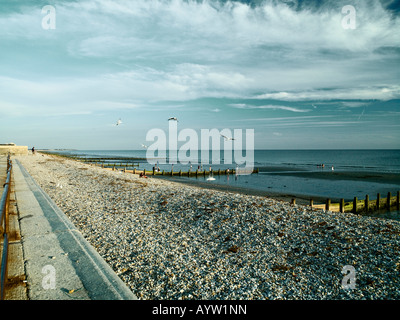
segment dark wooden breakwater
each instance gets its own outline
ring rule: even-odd
[[[230,169],[220,170],[222,169],[214,170],[197,170],[199,169],[194,170],[182,171],[183,170],[175,171],[172,170],[170,171],[161,170],[159,171],[154,168],[151,170],[133,168],[133,170],[127,169],[131,165],[115,164],[107,164],[103,163],[99,165],[99,164],[95,163],[91,163],[92,165],[99,166],[106,169],[116,171],[114,170],[119,170],[127,173],[140,174],[147,176],[154,176],[158,175],[165,176],[175,176],[194,177],[198,177],[211,175],[219,175],[236,174],[236,169]],[[250,173],[257,173],[260,171],[257,169],[253,169]],[[124,168],[121,170],[120,168]]]
[[[312,199],[310,199],[310,206],[314,208],[320,209],[324,209],[328,211],[341,212],[350,212],[358,214],[366,214],[383,210],[390,211],[395,210],[400,211],[400,191],[397,191],[397,195],[393,195],[390,191],[385,198],[381,197],[380,193],[377,194],[376,200],[370,200],[370,196],[366,194],[365,199],[359,199],[356,197],[354,197],[353,201],[345,202],[343,198],[337,203],[332,203],[330,198],[326,200],[325,204],[314,204]],[[296,201],[294,197],[292,200],[292,204],[295,204]]]

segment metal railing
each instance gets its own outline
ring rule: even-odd
[[[8,154],[7,161],[7,175],[2,196],[0,200],[0,231],[3,238],[3,244],[1,261],[0,280],[0,284],[1,290],[0,295],[0,299],[4,301],[5,288],[7,277],[8,252],[9,236],[8,221],[9,205],[11,189],[12,169],[12,162]]]

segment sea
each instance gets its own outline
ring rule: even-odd
[[[155,166],[167,172],[173,171],[204,170],[214,170],[239,169],[240,174],[219,175],[213,174],[215,180],[211,181],[207,180],[208,176],[190,177],[178,177],[183,181],[200,182],[220,185],[261,192],[282,194],[305,198],[330,198],[333,202],[342,198],[349,202],[355,197],[363,200],[367,194],[372,201],[380,193],[382,198],[386,197],[389,191],[394,196],[400,188],[400,150],[254,150],[250,165],[258,169],[258,173],[249,174],[246,170],[240,170],[245,164],[234,162],[235,155],[227,155],[224,150],[219,151],[209,150],[207,156],[199,151],[193,156],[187,155],[184,162],[177,158],[170,158],[168,152],[164,156],[148,158],[147,149],[141,150],[56,150],[52,152],[86,158],[108,158],[108,162],[123,162],[125,158],[136,164],[136,168],[150,170]],[[389,215],[396,218],[400,215],[399,211],[391,211]],[[384,175],[390,179],[368,179],[368,178]],[[246,151],[242,151],[242,159],[246,158]]]

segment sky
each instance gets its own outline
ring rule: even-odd
[[[154,0],[138,1],[118,0],[42,1],[2,0],[0,7],[0,143],[13,143],[44,148],[131,150],[140,149],[142,143],[147,144],[146,134],[156,127],[168,133],[168,117],[178,117],[178,130],[192,129],[198,132],[203,129],[243,129],[254,129],[254,144],[256,149],[400,149],[400,2],[391,0],[348,0],[322,1],[300,0],[230,1]],[[43,9],[47,4],[55,11]],[[345,10],[344,6],[351,6],[355,10]],[[123,124],[114,126],[119,118]]]

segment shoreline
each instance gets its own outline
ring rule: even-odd
[[[259,173],[254,173],[254,175],[266,175],[288,177],[295,177],[307,180],[312,179],[319,180],[364,182],[376,183],[385,185],[386,184],[392,188],[395,184],[399,188],[394,188],[392,192],[397,192],[400,188],[400,173],[381,172],[356,170],[352,171],[333,171],[329,168],[323,169],[316,171],[310,171],[303,168],[292,167],[277,165],[256,167],[255,169],[261,169]],[[154,176],[150,175],[148,177],[166,180],[209,189],[265,197],[273,198],[277,200],[289,202],[295,197],[297,204],[310,205],[310,199],[313,199],[314,204],[325,204],[328,197],[333,203],[338,203],[342,197],[347,202],[353,201],[355,194],[340,197],[331,195],[318,195],[311,192],[302,192],[279,190],[270,190],[271,187],[261,189],[244,186],[235,186],[222,183],[211,183],[203,181],[201,177],[197,178],[193,177],[190,178],[174,176],[169,176],[167,171],[165,176],[158,175]],[[44,153],[50,156],[57,156],[76,161],[80,161],[69,155],[54,153]],[[386,197],[385,190],[384,187],[380,196]],[[372,193],[369,199],[375,199],[376,194]]]
[[[398,255],[400,248],[400,222],[357,215],[312,209],[307,206],[295,205],[265,197],[233,193],[228,197],[226,191],[212,190],[161,179],[143,179],[136,175],[107,170],[72,160],[39,155],[16,157],[36,181],[139,299],[150,300],[168,299],[173,300],[187,299],[191,300],[282,299],[306,300],[391,299],[400,299],[400,261]],[[357,273],[357,286],[353,291],[341,288],[342,270],[345,265],[353,265]]]
[[[286,193],[266,191],[249,188],[239,187],[228,185],[218,184],[214,184],[201,181],[195,180],[197,178],[191,178],[189,179],[176,177],[164,176],[151,176],[151,179],[159,179],[179,183],[184,185],[188,185],[205,189],[215,190],[230,193],[270,198],[279,201],[290,203],[293,198],[295,198],[297,204],[307,206],[310,204],[310,198],[312,198],[315,203],[324,203],[326,200],[326,198],[318,196],[308,195],[304,195],[292,193]]]

